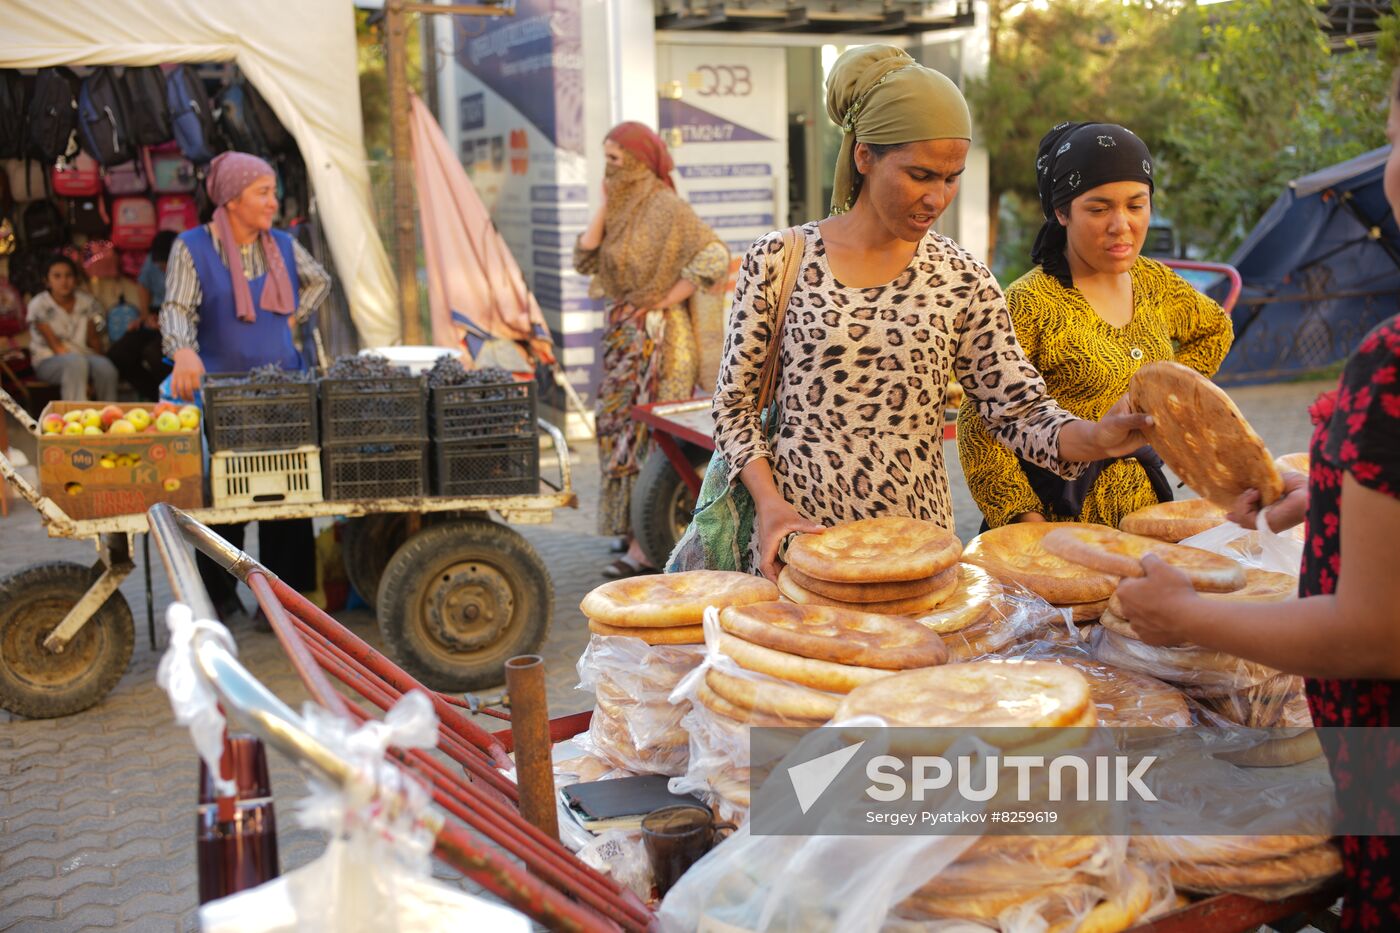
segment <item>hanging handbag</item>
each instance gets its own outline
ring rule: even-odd
[[[708,464],[692,519],[666,564],[666,573],[704,569],[737,571],[743,568],[755,528],[756,512],[751,495],[742,482],[728,482],[729,464],[717,451]],[[758,402],[762,430],[771,443],[777,420],[776,393],[784,324],[805,249],[805,235],[799,226],[783,230],[782,264],[775,326],[760,378]]]

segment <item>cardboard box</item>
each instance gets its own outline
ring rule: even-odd
[[[158,501],[187,509],[203,507],[204,463],[201,432],[198,427],[180,432],[88,435],[40,434],[38,448],[40,490],[73,519],[88,519],[143,512]],[[50,402],[40,417],[41,427],[46,416],[91,408],[100,411],[109,403],[71,402]],[[138,407],[151,411],[154,405],[116,404],[124,413]]]

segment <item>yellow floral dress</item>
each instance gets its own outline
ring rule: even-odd
[[[1144,363],[1172,359],[1210,377],[1218,368],[1233,340],[1231,322],[1221,307],[1160,262],[1140,257],[1130,270],[1134,299],[1133,317],[1122,329],[1103,321],[1078,289],[1066,288],[1038,267],[1007,287],[1006,297],[1016,334],[1029,359],[1045,378],[1049,394],[1064,408],[1082,419],[1097,421],[1126,393],[1129,379]],[[1109,463],[1090,488],[1079,515],[1054,515],[1035,493],[1015,454],[992,437],[971,401],[961,405],[958,421],[959,456],[971,494],[991,527],[997,527],[1026,512],[1041,512],[1048,520],[1075,520],[1116,526],[1123,515],[1157,501],[1143,468],[1133,459]]]

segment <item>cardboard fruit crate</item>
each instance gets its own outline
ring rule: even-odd
[[[212,505],[217,508],[242,507],[263,504],[283,504],[316,503],[322,501],[322,478],[319,447],[304,446],[295,449],[245,452],[214,452],[210,460],[210,481]]]
[[[315,382],[259,383],[244,383],[245,374],[206,374],[202,387],[207,435],[211,452],[285,450],[318,444],[318,421],[317,388]]]
[[[204,501],[203,485],[204,465],[199,425],[173,432],[149,431],[131,434],[41,434],[38,441],[39,489],[73,519],[88,519],[140,513],[159,501],[186,509],[202,508]],[[39,418],[41,427],[48,416],[92,408],[100,412],[108,403],[56,401],[47,405]],[[149,412],[153,406],[134,404],[115,404],[125,414],[139,408]]]

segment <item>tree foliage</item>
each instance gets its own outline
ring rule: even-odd
[[[1199,7],[1191,0],[1057,0],[1048,4],[996,0],[991,4],[992,50],[987,74],[967,88],[981,138],[989,148],[993,212],[1000,210],[999,270],[1011,276],[1028,266],[1028,243],[1040,221],[1034,178],[1035,149],[1043,132],[1064,119],[1121,123],[1133,129],[1152,149],[1161,172],[1154,210],[1176,227],[1179,241],[1196,255],[1225,258],[1290,180],[1383,144],[1386,77],[1400,58],[1400,18],[1387,17],[1376,49],[1331,51],[1315,0],[1245,0]]]

